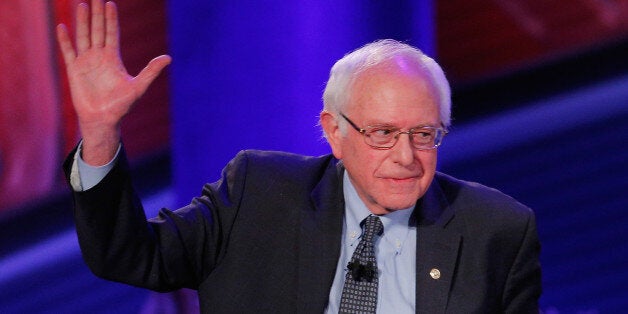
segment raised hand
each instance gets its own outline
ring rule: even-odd
[[[90,165],[102,165],[113,158],[120,140],[120,125],[123,118],[131,109],[135,101],[140,97],[159,74],[171,61],[170,56],[164,55],[155,58],[135,77],[129,75],[122,62],[119,50],[119,27],[116,4],[110,1],[104,4],[102,0],[91,0],[91,17],[90,9],[86,3],[79,4],[77,8],[76,35],[76,50],[73,46],[65,25],[61,24],[57,27],[57,37],[66,67],[73,104],[76,111],[83,140],[82,159]]]

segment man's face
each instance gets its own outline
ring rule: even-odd
[[[385,214],[392,211],[412,207],[425,193],[434,177],[437,157],[437,150],[416,150],[411,144],[407,134],[401,134],[395,146],[387,150],[376,149],[369,146],[364,142],[363,135],[348,126],[344,137],[328,115],[322,122],[324,127],[327,119],[332,128],[326,129],[334,155],[342,160],[352,183],[355,187],[361,199],[374,214]],[[405,62],[397,60],[386,66],[375,68],[361,74],[357,79],[344,114],[361,128],[377,125],[385,125],[397,127],[403,131],[422,126],[440,127],[441,122],[439,116],[437,92],[423,70],[408,66]]]

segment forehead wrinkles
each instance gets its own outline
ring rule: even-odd
[[[387,104],[389,106],[398,104],[399,99],[395,99],[396,97],[414,97],[419,93],[421,93],[418,100],[414,99],[410,101],[419,104],[425,104],[427,108],[433,106],[438,114],[439,108],[437,89],[427,70],[417,66],[408,65],[408,62],[402,60],[398,62],[381,64],[376,67],[366,69],[357,73],[352,80],[351,87],[345,111],[354,115],[358,115],[363,116],[360,113],[366,110],[373,109],[368,106],[375,104],[385,103],[390,99],[394,99]],[[386,110],[393,107],[382,107],[378,110]],[[380,117],[372,117],[375,119],[381,121]]]

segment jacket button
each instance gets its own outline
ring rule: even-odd
[[[431,268],[429,275],[430,273],[431,278],[437,280],[440,278],[441,274],[439,269],[435,268],[433,268],[432,270]]]

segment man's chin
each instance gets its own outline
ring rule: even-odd
[[[403,201],[391,202],[386,204],[382,204],[385,209],[387,212],[391,212],[401,210],[405,210],[414,208],[416,204],[417,199],[411,199],[413,200]]]
[[[368,200],[367,205],[373,213],[380,215],[389,213],[394,211],[410,209],[414,208],[418,199],[421,193],[417,193],[416,189],[411,193],[398,193],[398,191],[394,191],[388,190],[388,193],[381,193],[378,195],[372,195]]]

